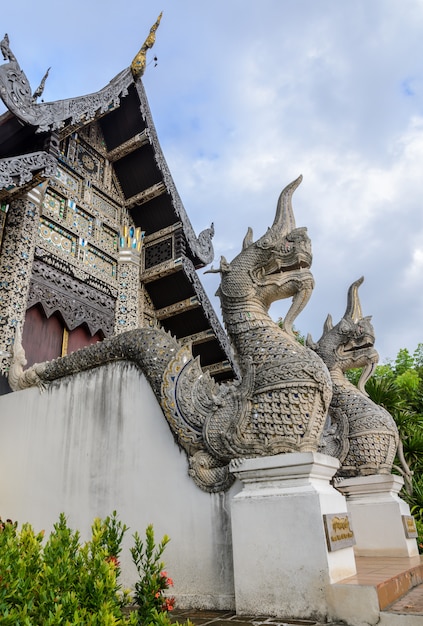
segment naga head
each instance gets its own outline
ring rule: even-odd
[[[283,190],[279,198],[274,223],[261,238],[254,242],[252,230],[250,227],[244,239],[241,252],[229,263],[222,256],[219,270],[208,270],[221,273],[221,283],[216,295],[220,296],[223,313],[243,309],[247,306],[267,312],[272,302],[284,298],[293,297],[293,302],[285,318],[284,326],[287,332],[292,332],[293,321],[308,302],[314,285],[313,277],[309,269],[312,261],[311,244],[305,228],[296,228],[291,199],[293,193],[302,180],[301,176]]]
[[[365,278],[361,277],[351,285],[348,291],[347,306],[344,316],[334,327],[330,314],[326,319],[322,336],[317,343],[314,343],[309,335],[307,339],[307,346],[313,349],[323,360],[331,372],[338,370],[343,373],[350,369],[364,367],[358,387],[365,394],[364,385],[373,372],[379,359],[378,354],[374,347],[375,340],[373,327],[371,323],[371,316],[363,317],[357,290]]]

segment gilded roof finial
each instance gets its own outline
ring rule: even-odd
[[[134,58],[131,64],[131,68],[132,74],[135,80],[141,78],[144,73],[146,65],[146,54],[148,49],[152,48],[155,42],[155,37],[158,26],[159,26],[162,15],[162,11],[157,19],[155,23],[151,28],[148,36],[143,45],[138,53]]]

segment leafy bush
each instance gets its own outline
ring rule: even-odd
[[[166,598],[163,593],[174,584],[172,580],[163,569],[165,564],[161,561],[161,557],[166,546],[170,539],[165,535],[160,543],[156,547],[155,543],[153,526],[149,525],[146,530],[146,539],[144,543],[136,532],[134,536],[135,545],[131,550],[132,557],[138,572],[139,578],[135,585],[135,592],[134,597],[135,601],[138,606],[138,613],[141,624],[148,624],[153,621],[157,613],[166,612],[173,609],[174,602],[174,598]]]
[[[118,579],[120,571],[119,558],[123,536],[127,530],[114,513],[104,520],[94,519],[90,541],[81,544],[79,532],[69,529],[64,513],[60,517],[48,539],[44,542],[44,531],[36,534],[29,524],[24,524],[19,532],[16,523],[0,521],[0,625],[5,626],[61,626],[99,626],[140,625],[169,626],[170,622],[167,611],[173,609],[173,599],[164,597],[164,591],[174,583],[163,570],[164,564],[159,560],[169,539],[166,535],[156,548],[154,541],[154,533],[151,525],[147,528],[145,545],[136,532],[134,536],[135,546],[131,551],[141,579],[136,583],[134,600],[137,604],[136,610],[124,613],[124,605],[132,601],[128,591],[122,592]]]
[[[98,626],[128,624],[138,624],[133,616],[124,617],[122,613],[122,601],[117,580],[118,570],[115,562],[109,558],[110,554],[107,546],[110,520],[102,522],[97,519],[93,523],[91,540],[81,545],[79,533],[68,528],[65,516],[61,514],[58,523],[43,546],[43,532],[36,534],[30,525],[25,523],[19,532],[15,524],[5,523],[0,533],[0,604],[1,624],[5,626],[19,624],[27,626],[38,625],[83,625]]]
[[[417,541],[419,553],[423,555],[423,522],[419,519],[415,519],[416,526],[418,535]]]

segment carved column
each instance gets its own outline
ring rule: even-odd
[[[410,519],[410,509],[408,504],[400,498],[399,494],[404,482],[402,477],[395,475],[380,474],[376,475],[361,476],[342,480],[338,483],[336,488],[346,497],[348,510],[351,516],[356,538],[355,555],[366,557],[409,557],[418,556],[418,549],[416,539],[416,534],[409,536],[404,521]]]
[[[11,351],[17,325],[23,326],[27,304],[35,246],[39,223],[40,207],[44,193],[44,188],[37,187],[21,198],[10,203],[5,230],[3,236],[2,253],[0,259],[0,373],[7,374],[10,363]]]
[[[332,616],[333,607],[327,591],[332,584],[356,573],[352,542],[341,541],[342,535],[332,537],[330,547],[326,538],[325,526],[334,518],[343,519],[348,526],[346,500],[329,484],[339,465],[338,459],[313,452],[304,452],[246,459],[232,465],[231,472],[241,481],[243,489],[234,496],[231,507],[236,613],[243,615],[268,615],[325,621]]]
[[[3,237],[3,233],[5,226],[7,213],[9,206],[6,202],[1,202],[0,205],[0,249]]]
[[[118,271],[118,295],[116,303],[115,318],[115,334],[119,334],[126,331],[139,328],[142,314],[141,307],[140,288],[140,273],[141,253],[143,233],[140,228],[130,227],[125,226],[119,240],[120,249]]]

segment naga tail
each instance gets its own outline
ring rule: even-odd
[[[43,388],[50,382],[117,361],[129,361],[138,367],[148,380],[160,405],[177,443],[188,454],[190,466],[189,474],[200,488],[208,492],[222,491],[229,488],[235,478],[229,473],[229,463],[219,460],[203,439],[204,423],[220,403],[221,386],[216,383],[208,373],[202,370],[198,358],[194,359],[190,345],[181,346],[169,333],[157,328],[142,328],[123,333],[48,362],[36,364],[24,371],[26,360],[19,329],[16,333],[12,361],[9,374],[9,383],[14,391],[33,386]]]
[[[157,398],[160,398],[161,386],[163,374],[169,362],[174,356],[180,347],[179,343],[169,334],[159,329],[142,328],[126,332],[83,348],[65,356],[39,364],[35,364],[26,370],[22,369],[26,363],[19,328],[16,333],[12,361],[9,374],[9,383],[13,391],[36,385],[42,387],[55,380],[113,362],[123,360],[132,362],[142,371],[148,380]]]

